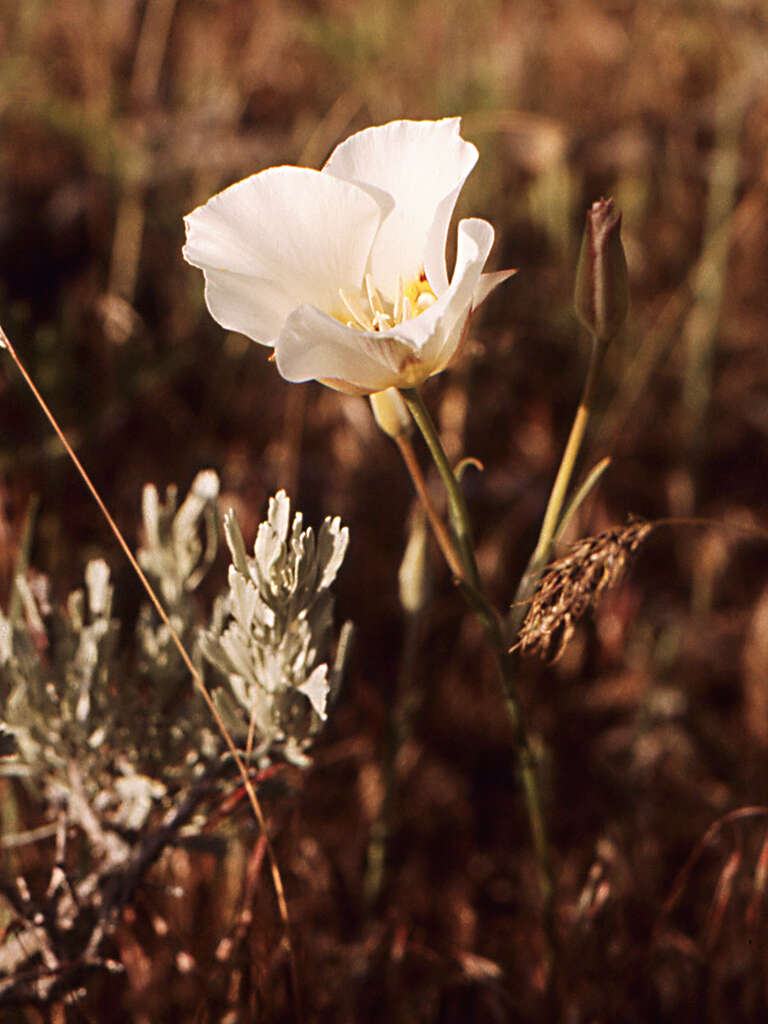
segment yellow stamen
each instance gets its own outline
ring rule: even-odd
[[[370,308],[375,317],[376,314],[384,314],[384,309],[380,295],[373,282],[372,275],[368,272],[365,276],[365,286]]]
[[[355,307],[354,301],[345,293],[343,289],[339,289],[339,295],[346,309],[351,315],[353,323],[347,322],[347,326],[357,327],[363,330],[372,331],[375,329],[373,324],[363,311],[359,310]]]
[[[401,275],[397,279],[394,301],[390,304],[377,289],[370,273],[365,274],[363,294],[358,297],[350,295],[340,288],[339,294],[344,310],[335,316],[348,327],[373,332],[382,332],[390,330],[398,324],[419,315],[436,301],[436,297],[427,280],[425,272],[421,271],[419,275],[406,283]]]
[[[393,310],[393,321],[398,324],[403,318],[403,309],[404,287],[402,275],[398,275],[397,281],[395,298]]]

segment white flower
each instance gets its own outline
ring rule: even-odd
[[[366,394],[393,386],[411,387],[443,369],[456,353],[471,312],[508,273],[482,274],[495,234],[487,221],[469,218],[459,222],[456,261],[450,283],[446,271],[445,246],[449,224],[460,189],[477,159],[477,149],[459,136],[459,117],[437,121],[398,121],[356,133],[336,148],[322,170],[284,166],[267,169],[227,188],[185,218],[187,233],[184,258],[204,272],[208,311],[221,325],[274,348],[278,370],[288,381],[318,380],[341,391]]]

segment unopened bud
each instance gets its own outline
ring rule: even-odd
[[[577,270],[574,297],[575,309],[580,320],[591,333],[596,342],[605,344],[614,337],[624,322],[628,309],[628,280],[626,259],[620,236],[621,213],[615,209],[613,200],[609,198],[593,203],[587,214]]]
[[[392,387],[382,391],[370,394],[370,403],[378,426],[389,436],[394,439],[410,433],[412,426],[412,421],[407,408],[397,388]]]
[[[426,516],[418,509],[411,519],[407,544],[398,572],[399,594],[401,604],[405,611],[412,615],[418,613],[427,602],[429,589],[429,575],[427,558],[428,534]]]

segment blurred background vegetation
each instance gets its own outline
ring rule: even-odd
[[[335,144],[356,129],[389,120],[459,115],[481,158],[461,197],[459,214],[487,217],[497,228],[493,264],[521,269],[488,303],[458,364],[424,389],[452,457],[475,455],[486,468],[465,475],[483,575],[500,608],[510,601],[531,548],[581,386],[588,351],[569,302],[585,208],[605,194],[621,207],[632,289],[630,322],[608,361],[582,470],[607,454],[614,460],[570,537],[597,532],[629,515],[704,517],[724,524],[659,529],[623,587],[608,597],[553,667],[526,659],[521,688],[541,753],[558,888],[560,1021],[754,1020],[768,1011],[764,909],[766,818],[760,814],[719,829],[679,890],[674,878],[710,825],[729,810],[768,801],[768,550],[757,529],[768,520],[768,12],[762,0],[476,0],[293,0],[1,0],[0,5],[0,319],[127,535],[135,538],[143,483],[187,487],[200,467],[215,467],[248,540],[271,492],[284,485],[311,523],[338,513],[351,528],[351,547],[338,590],[337,617],[355,619],[358,634],[344,692],[307,775],[266,799],[291,907],[308,1019],[320,1021],[542,1020],[540,909],[510,730],[500,708],[491,659],[436,556],[431,601],[417,624],[418,644],[410,654],[396,583],[412,494],[394,446],[375,428],[367,401],[281,380],[263,350],[215,325],[204,308],[200,274],[180,259],[184,214],[229,183],[274,163],[321,165]],[[153,892],[128,917],[117,940],[127,976],[88,993],[71,1020],[290,1019],[274,901],[266,872],[244,887],[255,831],[244,809],[233,816],[228,857],[181,855],[166,870],[189,893],[164,936],[152,931]],[[8,359],[0,363],[0,591],[5,599],[33,498],[39,499],[31,559],[61,598],[79,581],[86,558],[103,552],[121,580],[124,621],[136,613],[140,594],[90,500]],[[411,736],[397,761],[398,796],[383,895],[365,905],[366,851],[381,797],[382,747],[398,682],[419,696]],[[238,983],[214,958],[246,892],[254,922],[239,935]],[[180,971],[177,952],[188,951],[195,969]]]

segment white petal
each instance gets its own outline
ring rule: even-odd
[[[457,251],[454,272],[449,289],[424,313],[394,329],[397,336],[409,341],[419,350],[419,356],[428,376],[438,372],[450,362],[459,344],[466,321],[473,307],[473,298],[480,281],[483,267],[493,244],[494,230],[488,222],[474,218],[461,221],[458,226]]]
[[[399,274],[408,280],[425,268],[432,288],[439,296],[447,286],[444,251],[448,226],[459,191],[477,159],[477,149],[459,136],[460,118],[437,121],[398,121],[358,132],[336,148],[323,169],[323,173],[371,188],[371,195],[378,196],[382,190],[394,199],[395,208],[383,223],[373,246],[370,269],[377,287],[392,301]]]
[[[392,337],[392,332],[383,333],[362,331],[348,327],[313,306],[301,305],[289,316],[275,344],[276,361],[279,372],[287,380],[297,382],[315,379],[347,393],[364,394],[385,389],[403,382],[404,369],[414,362],[414,354],[411,348]]]
[[[205,271],[206,299],[211,314],[223,327],[240,331],[262,344],[273,344],[290,312],[305,301],[332,311],[339,303],[338,288],[359,291],[374,236],[388,208],[367,192],[347,182],[306,168],[276,167],[256,174],[224,190],[186,217],[187,241],[182,253],[187,261]]]
[[[471,219],[459,223],[456,265],[451,286],[425,312],[384,332],[367,332],[348,327],[312,306],[302,305],[290,315],[276,343],[277,367],[282,376],[291,381],[319,380],[342,391],[364,394],[395,386],[414,386],[446,366],[458,347],[464,325],[472,309],[473,297],[494,238],[493,227],[483,220]]]
[[[225,329],[240,332],[258,343],[271,346],[289,312],[296,304],[294,296],[281,287],[279,283],[229,271],[203,268],[205,281],[205,301],[211,316]]]
[[[473,297],[473,310],[478,309],[494,289],[499,285],[517,273],[517,269],[505,270],[482,274]]]

